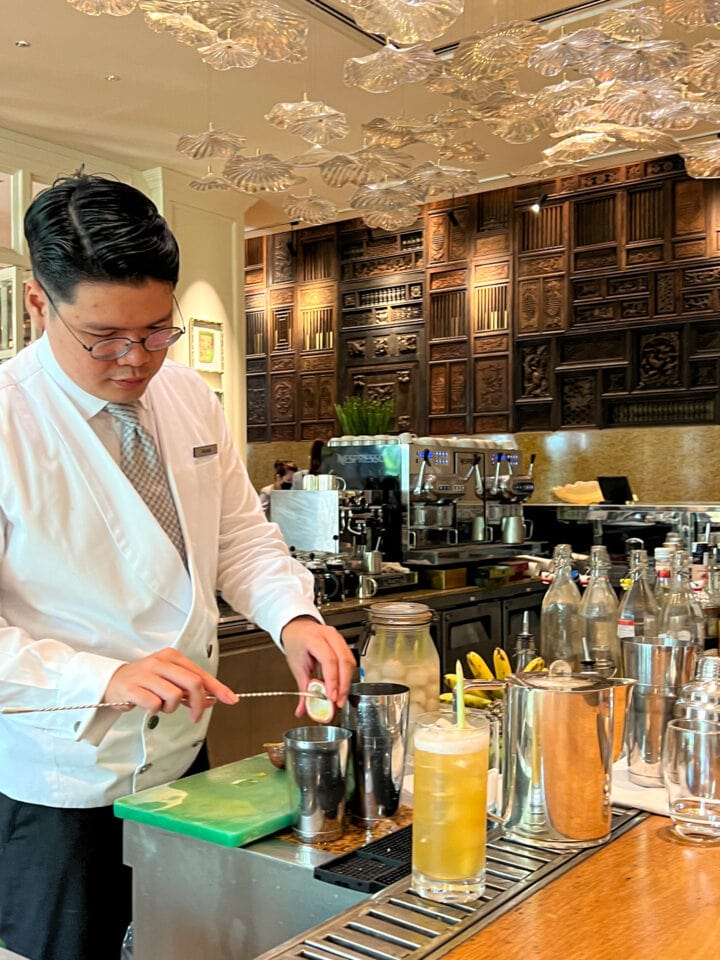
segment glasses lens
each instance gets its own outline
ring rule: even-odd
[[[146,337],[144,343],[146,351],[155,351],[165,349],[175,343],[184,332],[181,328],[175,327],[170,327],[155,331]]]
[[[110,338],[112,339],[103,340],[96,342],[92,347],[90,351],[92,357],[99,360],[111,360],[120,358],[129,352],[133,341],[126,338]]]
[[[149,351],[156,351],[166,349],[179,339],[185,331],[177,327],[170,327],[155,331],[141,341],[132,340],[128,338],[111,338],[99,341],[94,344],[90,351],[93,358],[107,361],[121,358],[127,354],[135,343],[143,343],[145,349]]]

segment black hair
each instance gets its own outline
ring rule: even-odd
[[[276,475],[283,475],[289,471],[293,471],[294,472],[298,470],[297,464],[293,461],[289,460],[275,460],[274,468]]]
[[[309,473],[316,475],[320,473],[322,462],[322,453],[324,446],[324,441],[321,439],[315,439],[311,447]]]
[[[60,178],[36,197],[25,214],[24,228],[34,275],[40,284],[62,301],[73,302],[77,284],[83,282],[141,284],[148,280],[164,281],[176,286],[179,270],[179,252],[177,242],[167,223],[151,200],[129,184],[85,173],[81,170],[74,175]]]

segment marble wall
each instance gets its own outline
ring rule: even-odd
[[[681,502],[720,503],[720,425],[705,426],[644,428],[615,428],[607,430],[584,430],[517,433],[516,437],[526,465],[531,454],[536,453],[534,503],[558,502],[551,492],[552,487],[605,475],[627,475],[640,503],[676,503]],[[293,457],[302,469],[309,465],[310,442],[299,442],[252,444],[247,446],[247,465],[251,480],[257,489],[272,481],[274,460]]]

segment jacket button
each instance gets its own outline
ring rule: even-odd
[[[142,765],[137,771],[138,774],[143,774],[149,770],[152,766],[152,763],[149,763]]]
[[[154,715],[149,718],[147,725],[149,729],[153,730],[158,726],[159,722],[159,717],[156,715]]]
[[[213,644],[211,643],[207,645],[206,650],[206,654],[208,658],[211,658],[213,654],[214,648]]]

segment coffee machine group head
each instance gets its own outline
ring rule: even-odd
[[[532,453],[527,473],[518,472],[519,460],[518,455],[499,454],[495,461],[495,467],[492,477],[486,478],[487,499],[486,518],[493,539],[508,544],[521,544],[532,537],[532,522],[524,519],[522,504],[529,499],[535,488],[533,477],[536,455]]]

